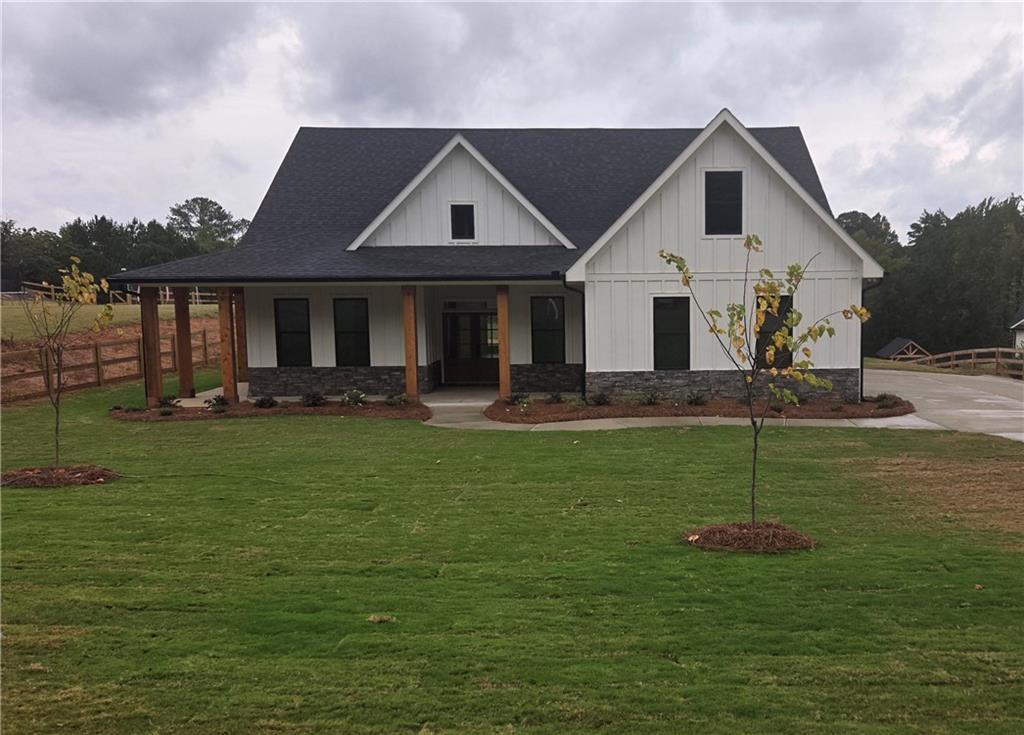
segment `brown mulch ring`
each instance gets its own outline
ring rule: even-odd
[[[717,398],[708,401],[705,405],[689,405],[685,403],[667,401],[654,405],[644,405],[633,403],[614,403],[606,405],[578,405],[570,402],[546,403],[543,399],[531,401],[527,406],[511,405],[500,399],[485,409],[484,413],[489,419],[502,422],[531,424],[603,418],[666,417],[692,416],[749,418],[749,407],[735,399]],[[915,411],[913,404],[896,396],[890,396],[882,404],[867,397],[860,403],[850,404],[827,399],[810,400],[798,406],[787,405],[769,408],[767,418],[813,418],[817,419],[880,418],[904,415]],[[764,407],[764,403],[755,403],[755,410],[759,416]]]
[[[778,553],[792,551],[813,549],[816,545],[815,539],[778,522],[768,521],[755,524],[747,523],[734,523],[710,525],[691,531],[683,536],[683,540],[693,546],[707,550],[722,550],[755,553]]]
[[[288,415],[316,415],[400,419],[426,421],[433,415],[428,407],[420,403],[411,403],[401,406],[391,406],[382,401],[369,401],[360,406],[346,405],[338,401],[328,401],[324,406],[308,407],[296,402],[287,402],[271,408],[257,408],[253,403],[243,402],[230,406],[220,413],[203,407],[163,409],[114,408],[109,411],[109,415],[120,420],[133,421],[157,421],[162,422],[227,419]]]
[[[3,472],[0,478],[0,484],[6,487],[35,487],[39,488],[84,485],[103,484],[118,478],[119,474],[111,470],[93,465],[73,465],[69,466],[24,468]]]

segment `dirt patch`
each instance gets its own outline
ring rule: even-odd
[[[326,405],[317,407],[308,407],[298,403],[283,403],[272,408],[258,408],[251,403],[245,402],[230,406],[220,413],[204,408],[143,409],[116,408],[109,411],[109,415],[120,420],[166,422],[263,417],[286,415],[315,415],[402,419],[425,421],[433,415],[428,407],[420,403],[410,403],[403,406],[391,406],[382,401],[371,401],[359,406],[346,405],[336,401],[328,401]]]
[[[969,461],[928,458],[897,457],[876,460],[865,465],[868,475],[882,483],[901,498],[911,499],[929,515],[944,518],[952,518],[971,528],[1002,531],[1019,534],[1024,533],[1024,461],[1005,457],[991,458],[974,458]]]
[[[693,416],[698,417],[749,417],[749,408],[735,399],[711,399],[704,405],[689,405],[685,403],[666,402],[653,405],[643,405],[632,403],[616,403],[605,405],[580,405],[572,403],[547,403],[541,400],[529,402],[526,406],[510,405],[502,400],[495,401],[483,412],[489,419],[502,422],[531,424],[602,418],[663,417]],[[767,418],[813,418],[817,419],[880,418],[904,415],[915,411],[913,404],[903,399],[892,396],[883,403],[867,400],[854,404],[841,403],[824,400],[810,401],[797,406],[769,408]],[[754,406],[758,416],[765,407],[762,402]]]
[[[3,472],[0,478],[0,483],[5,487],[33,487],[40,488],[103,484],[119,478],[119,474],[103,467],[88,465],[73,465],[71,466],[31,468],[25,468]]]
[[[813,538],[778,522],[769,521],[755,524],[747,523],[736,523],[709,525],[689,532],[683,536],[683,540],[690,545],[707,550],[722,550],[755,553],[777,553],[813,549],[816,544]]]

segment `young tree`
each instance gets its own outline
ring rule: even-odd
[[[811,345],[836,333],[830,319],[839,315],[848,320],[856,318],[863,322],[871,316],[863,306],[853,305],[819,318],[806,327],[801,328],[802,314],[794,308],[782,310],[783,297],[795,295],[814,256],[805,265],[791,264],[783,278],[778,279],[769,268],[761,268],[755,280],[751,280],[750,265],[751,253],[763,251],[760,237],[748,234],[744,243],[746,254],[742,303],[727,303],[725,317],[718,309],[704,309],[693,286],[695,279],[684,258],[663,249],[658,255],[681,273],[683,285],[689,289],[693,303],[737,372],[745,393],[752,433],[751,482],[750,486],[751,524],[757,525],[757,471],[759,442],[770,403],[765,395],[762,407],[755,403],[763,377],[771,394],[786,403],[798,405],[798,397],[792,389],[779,385],[784,381],[802,382],[813,387],[831,390],[832,382],[814,375]],[[748,307],[748,286],[752,286],[753,293]]]
[[[28,320],[34,332],[41,342],[49,364],[55,372],[51,375],[50,369],[44,369],[44,379],[49,400],[55,411],[54,434],[54,466],[60,466],[61,401],[65,383],[65,366],[64,362],[68,335],[75,317],[83,306],[97,304],[97,295],[110,291],[105,278],[97,282],[92,274],[79,269],[80,258],[72,255],[69,267],[57,269],[62,282],[56,286],[50,299],[38,292],[33,300],[23,302]],[[99,330],[108,324],[113,315],[112,307],[108,303],[97,313],[92,328]]]

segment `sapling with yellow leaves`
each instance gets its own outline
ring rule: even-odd
[[[716,308],[707,308],[701,303],[694,285],[697,279],[683,257],[663,249],[658,255],[681,274],[681,282],[691,293],[691,300],[735,370],[745,392],[753,438],[750,493],[751,524],[757,524],[757,470],[759,442],[770,403],[767,399],[759,406],[756,402],[761,382],[765,382],[769,393],[786,404],[799,405],[798,395],[791,387],[800,382],[817,389],[832,390],[831,380],[813,374],[813,350],[818,341],[835,336],[834,317],[865,322],[871,316],[865,307],[853,304],[817,319],[803,327],[803,315],[795,308],[783,309],[783,298],[795,296],[815,255],[806,264],[790,264],[781,278],[767,268],[762,268],[752,277],[750,265],[752,254],[763,252],[762,240],[752,233],[746,237],[743,246],[746,250],[742,303],[727,303],[724,314]]]
[[[109,286],[106,279],[96,280],[93,274],[80,269],[81,259],[72,255],[68,267],[58,269],[61,283],[52,285],[44,281],[43,286],[50,289],[47,293],[37,292],[34,298],[23,303],[28,321],[38,339],[45,355],[47,364],[44,368],[44,380],[48,398],[54,410],[54,468],[60,464],[61,401],[66,382],[65,355],[68,343],[68,336],[75,316],[84,306],[97,304],[99,294],[109,293]],[[109,303],[97,312],[92,328],[97,331],[105,327],[113,319],[113,310]]]

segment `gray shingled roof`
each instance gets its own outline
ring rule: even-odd
[[[520,129],[300,128],[241,244],[232,250],[147,267],[117,275],[117,283],[331,280],[463,279],[482,280],[544,278],[563,273],[630,206],[699,133],[702,129]],[[579,249],[559,247],[490,247],[452,246],[345,249],[455,134],[460,133]],[[751,132],[827,212],[831,211],[799,127],[751,128]]]

